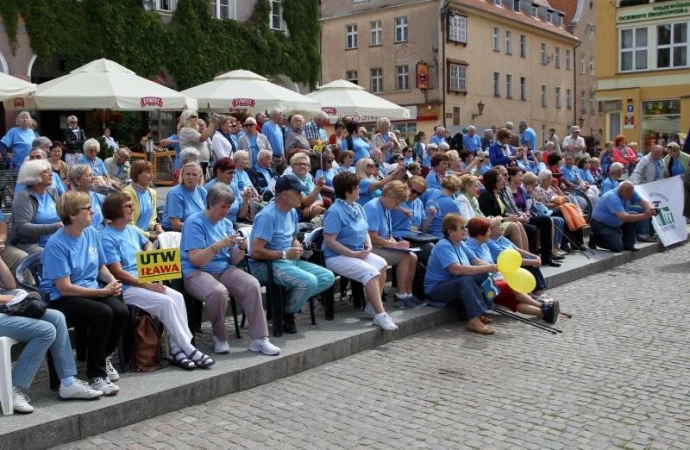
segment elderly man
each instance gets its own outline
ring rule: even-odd
[[[288,154],[297,151],[305,153],[309,155],[313,153],[309,142],[304,132],[305,122],[303,116],[296,114],[290,118],[290,130],[287,134],[285,140],[285,149]]]
[[[556,129],[554,128],[549,128],[548,132],[549,134],[547,140],[547,142],[552,142],[553,144],[553,151],[558,154],[561,155],[562,153],[560,140],[556,133]]]
[[[309,262],[300,260],[304,249],[296,237],[298,233],[298,215],[296,209],[300,205],[302,193],[308,192],[307,186],[294,175],[290,174],[278,178],[275,185],[275,199],[255,217],[250,238],[250,266],[252,274],[262,282],[267,282],[267,266],[259,260],[273,260],[273,275],[276,283],[286,288],[287,294],[283,327],[283,332],[293,334],[297,332],[294,316],[310,298],[329,288],[334,282],[334,276],[331,271]]]
[[[387,166],[384,161],[383,152],[377,147],[372,149],[370,154],[371,158],[377,166],[379,174],[381,178],[387,176],[388,172]],[[396,168],[398,163],[395,163]],[[390,165],[393,166],[393,164]]]
[[[481,140],[481,150],[487,150],[488,152],[488,149],[491,145],[495,143],[495,134],[493,129],[492,128],[488,128],[484,130],[484,136]]]
[[[649,153],[640,160],[632,173],[631,180],[634,184],[641,184],[659,180],[665,178],[665,170],[663,161],[664,153],[664,147],[660,145],[654,145]]]
[[[279,108],[275,108],[269,111],[270,120],[264,123],[262,127],[262,133],[268,140],[272,149],[273,167],[275,169],[284,162],[285,158],[285,142],[283,125],[283,111]]]
[[[329,139],[323,127],[328,123],[329,117],[325,112],[321,111],[315,115],[315,117],[304,126],[304,134],[312,148],[316,144],[319,139],[324,143]]]
[[[609,174],[607,178],[603,180],[601,185],[602,191],[602,195],[606,193],[611,190],[616,189],[620,183],[620,179],[626,171],[626,167],[622,163],[618,162],[614,162],[611,166],[609,170]]]
[[[584,139],[580,135],[580,128],[577,126],[572,126],[570,131],[571,133],[570,135],[565,137],[563,141],[562,148],[563,152],[567,155],[571,155],[577,160],[582,156],[586,149],[586,145]]]
[[[648,220],[659,212],[646,200],[634,191],[634,185],[629,181],[624,181],[615,189],[609,191],[601,197],[593,212],[591,222],[591,232],[589,247],[594,249],[598,246],[616,252],[623,250],[638,251],[634,246],[640,222]],[[631,211],[631,202],[641,207],[641,213],[635,213]]]
[[[516,148],[520,146],[520,138],[519,134],[515,132],[514,127],[514,123],[510,121],[509,121],[505,123],[504,128],[511,132],[512,137],[508,144],[515,148]]]
[[[249,117],[244,121],[245,134],[239,138],[238,143],[239,149],[249,151],[251,157],[250,162],[252,167],[256,167],[257,164],[258,154],[261,150],[268,150],[272,152],[272,149],[269,141],[267,137],[257,131],[257,122],[253,117]]]
[[[247,170],[247,172],[252,183],[262,196],[268,191],[270,193],[273,187],[274,181],[279,176],[272,167],[272,152],[269,150],[261,150],[258,155],[257,164],[254,168]]]
[[[433,144],[438,145],[441,143],[447,142],[446,139],[446,131],[445,127],[441,126],[437,126],[434,131],[434,135],[431,136],[430,143]]]
[[[130,150],[126,147],[119,147],[114,153],[112,157],[108,158],[104,161],[105,166],[110,176],[112,187],[120,191],[125,186],[132,181],[130,174]]]
[[[520,138],[520,145],[528,149],[533,151],[537,150],[537,137],[536,133],[529,125],[527,119],[523,119],[519,122]]]
[[[477,151],[482,149],[482,145],[481,139],[476,133],[476,126],[469,126],[468,129],[467,134],[464,134],[462,139],[463,149],[471,152],[476,155]]]

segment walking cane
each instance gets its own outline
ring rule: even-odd
[[[553,334],[562,333],[562,330],[542,324],[507,311],[494,307],[493,311],[506,316],[514,318],[520,321],[531,325],[535,327],[549,332]]]

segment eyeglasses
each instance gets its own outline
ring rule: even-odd
[[[366,164],[366,168],[376,168],[376,165],[374,164]]]
[[[416,195],[419,196],[423,195],[424,193],[419,191],[415,189],[410,189],[411,193]]]
[[[245,124],[245,126],[249,127],[250,126],[255,126],[258,124],[250,123],[249,124]]]
[[[303,162],[298,162],[291,165],[295,166],[309,166],[309,163]]]
[[[83,211],[90,211],[92,210],[92,206],[91,205],[87,206],[78,208]]]
[[[127,204],[123,204],[122,207],[125,208],[131,209],[133,208],[133,204],[131,203],[125,203]]]

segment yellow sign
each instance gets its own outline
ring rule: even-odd
[[[180,259],[180,251],[176,248],[138,252],[136,255],[137,261],[138,280],[140,283],[158,281],[182,278],[182,271]]]

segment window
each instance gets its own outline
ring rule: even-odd
[[[547,48],[545,43],[541,43],[540,51],[541,63],[542,64],[548,64]]]
[[[370,70],[371,84],[370,88],[370,92],[374,93],[378,93],[383,91],[383,81],[382,68],[375,68]]]
[[[562,107],[561,102],[561,89],[560,87],[556,87],[555,90],[555,96],[556,108],[559,109]]]
[[[462,43],[467,43],[467,17],[460,15],[451,15],[448,20],[448,38],[450,41]]]
[[[683,23],[657,25],[657,68],[684,67],[688,66],[688,39],[687,22]]]
[[[520,100],[525,101],[527,100],[527,84],[526,77],[520,77]]]
[[[370,23],[370,46],[378,46],[382,44],[382,28],[381,21],[374,21]]]
[[[219,19],[236,19],[236,0],[213,0],[213,12],[212,17]]]
[[[547,107],[547,86],[545,85],[541,85],[541,106],[543,107]]]
[[[565,67],[567,71],[571,70],[571,51],[570,49],[566,49],[565,58]]]
[[[580,64],[580,72],[581,74],[585,74],[586,72],[586,63],[585,56],[583,55],[581,55]]]
[[[555,47],[555,55],[554,53],[555,67],[558,69],[562,68],[561,67],[560,48],[561,47]]]
[[[513,9],[514,11],[519,13],[520,11],[520,0],[513,0]]]
[[[396,90],[400,91],[404,91],[409,90],[409,65],[402,65],[400,66],[396,66]]]
[[[492,43],[492,47],[494,51],[500,51],[500,47],[499,38],[500,31],[498,27],[493,27]]]
[[[520,36],[520,57],[522,58],[526,58],[527,48],[527,39],[526,35],[522,34]]]
[[[677,99],[668,99],[666,100],[654,100],[642,102],[642,129],[646,150],[650,150],[650,146],[661,142],[653,141],[654,137],[661,138],[663,134],[667,140],[671,138],[669,131],[674,132],[681,129],[681,100]]]
[[[168,11],[172,12],[176,10],[177,2],[177,0],[156,0],[156,10],[164,11]]]
[[[466,82],[467,66],[466,64],[452,63],[448,63],[448,69],[449,73],[448,82],[449,83],[448,88],[449,91],[466,93],[467,91]]]
[[[548,11],[547,11],[545,15],[545,22],[550,23],[552,23],[552,12]]]
[[[408,21],[407,16],[395,17],[395,41],[396,43],[408,41]]]
[[[503,5],[503,0],[494,0],[495,7],[496,6],[502,7]]]
[[[589,113],[594,115],[598,108],[597,107],[597,101],[594,93],[590,93],[590,109]]]
[[[346,49],[356,49],[358,46],[358,34],[357,25],[346,25]]]
[[[511,99],[512,99],[513,95],[513,81],[512,74],[506,74],[506,98]]]
[[[587,107],[586,93],[584,90],[582,92],[581,90],[580,105],[581,112],[582,114],[586,113]]]
[[[531,8],[531,16],[536,19],[538,19],[538,6],[532,5]]]
[[[648,60],[648,29],[645,27],[630,29],[623,29],[620,33],[620,71],[646,70],[648,67],[647,58]]]
[[[512,47],[512,32],[510,31],[506,31],[505,34],[505,48],[506,54],[512,55],[513,52]]]
[[[282,8],[281,1],[277,0],[272,0],[270,3],[271,8],[270,17],[270,25],[271,29],[276,30],[282,30]]]
[[[347,70],[346,73],[345,79],[350,82],[354,84],[358,84],[358,71],[356,70]]]
[[[500,72],[494,72],[493,75],[493,93],[494,97],[500,97]]]
[[[570,89],[566,89],[566,107],[568,110],[572,110],[572,90]]]
[[[589,71],[590,75],[594,75],[595,74],[594,57],[590,57],[589,62]]]

